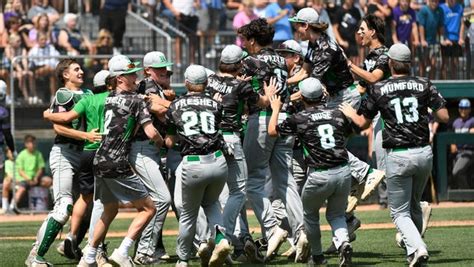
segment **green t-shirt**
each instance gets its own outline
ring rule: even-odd
[[[103,92],[92,96],[81,99],[74,107],[73,110],[78,113],[81,117],[85,115],[87,128],[86,131],[88,132],[95,128],[99,129],[99,132],[102,133],[104,129],[104,112],[105,100],[109,94],[109,92]],[[92,143],[87,140],[84,147],[84,150],[96,150],[100,147],[100,142],[96,142]]]
[[[16,161],[16,167],[18,171],[21,170],[28,176],[30,180],[33,179],[39,169],[45,168],[45,164],[44,159],[41,153],[37,150],[32,153],[28,152],[27,149],[23,149],[18,155]],[[16,177],[17,181],[21,181],[25,180],[24,178],[19,175]]]

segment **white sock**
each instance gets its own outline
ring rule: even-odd
[[[95,248],[91,246],[89,246],[86,254],[84,259],[86,263],[91,264],[95,263],[96,261],[97,248]]]
[[[15,205],[15,201],[13,198],[12,201],[11,201],[9,209],[12,210],[14,209]]]
[[[8,198],[4,197],[2,197],[2,208],[3,210],[7,210],[9,206],[9,203]]]
[[[134,240],[131,239],[127,237],[125,237],[122,242],[119,248],[118,247],[118,252],[123,256],[128,257],[128,253],[129,249],[132,245],[134,241]]]

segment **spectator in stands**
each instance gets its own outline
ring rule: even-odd
[[[0,80],[4,80],[9,87],[9,76],[8,67],[5,63],[4,58],[4,52],[6,47],[8,43],[8,34],[4,21],[4,17],[3,8],[1,4],[0,7]]]
[[[276,2],[269,4],[266,8],[266,17],[268,24],[272,25],[275,29],[275,33],[273,39],[273,48],[277,48],[285,41],[293,38],[292,28],[288,18],[294,16],[294,11],[292,5],[285,0],[277,0]]]
[[[417,25],[416,20],[416,14],[414,10],[410,8],[410,0],[400,0],[399,6],[395,7],[393,10],[392,35],[393,43],[402,43],[410,47],[417,47],[419,44],[419,38]]]
[[[254,0],[254,13],[260,18],[265,18],[266,14],[266,8],[269,3],[269,0]]]
[[[369,0],[365,6],[364,10],[367,15],[372,14],[384,20],[385,24],[385,47],[389,47],[393,44],[392,35],[392,22],[393,18],[392,13],[392,9],[398,5],[398,0],[387,0],[389,1],[381,0]]]
[[[453,176],[453,180],[451,184],[451,189],[469,189],[474,187],[473,173],[474,167],[474,145],[458,144],[459,145],[451,144],[451,153],[456,154],[456,157],[452,172]],[[467,99],[462,99],[459,103],[458,108],[459,116],[453,123],[452,128],[455,133],[467,133],[474,134],[474,117],[470,116],[471,110],[471,102]]]
[[[103,3],[100,14],[99,25],[99,29],[107,29],[112,33],[114,41],[114,54],[121,52],[123,45],[123,37],[126,30],[126,21],[127,9],[129,4],[129,0],[103,0],[102,3]]]
[[[33,4],[31,8],[28,11],[27,15],[29,20],[34,21],[34,18],[39,15],[45,13],[48,15],[51,25],[55,24],[59,19],[59,14],[57,10],[55,9],[50,5],[48,0],[33,0]]]
[[[10,0],[5,7],[4,15],[6,19],[11,16],[15,16],[20,18],[20,24],[27,24],[32,22],[28,19],[28,18],[24,8],[21,0],[14,0],[12,1]]]
[[[333,28],[332,27],[332,23],[331,23],[329,15],[324,5],[323,0],[313,0],[309,2],[308,1],[308,6],[313,8],[317,11],[320,16],[320,21],[325,23],[328,24],[328,28],[326,32],[331,39],[336,40]]]
[[[32,45],[31,47],[34,47],[37,43],[37,36],[39,32],[43,32],[46,34],[47,38],[47,44],[51,43],[51,28],[48,15],[44,13],[38,16],[37,16],[34,22],[34,26],[29,32],[28,36],[30,41]]]
[[[95,43],[96,54],[99,55],[109,55],[113,54],[113,41],[111,33],[107,30],[102,28],[99,32],[98,37]],[[98,59],[94,60],[94,64],[95,72],[97,72],[103,69],[108,69],[108,60],[109,59],[106,58],[102,59]]]
[[[252,0],[243,0],[242,3],[242,10],[240,11],[234,16],[233,21],[233,29],[236,30],[245,25],[249,23],[253,20],[258,18],[258,17],[254,12],[254,1]],[[241,38],[237,35],[236,41],[236,45],[243,47],[243,44]]]
[[[417,15],[422,51],[422,56],[420,62],[420,76],[427,76],[431,79],[435,79],[436,67],[436,60],[439,55],[439,48],[437,45],[439,44],[438,37],[444,35],[444,18],[442,9],[438,6],[439,0],[429,0],[428,5],[422,6]]]
[[[81,33],[79,29],[76,28],[77,22],[77,15],[69,13],[64,16],[65,28],[59,32],[58,41],[58,45],[65,54],[75,56],[73,55],[88,54],[86,53],[93,54],[94,50],[93,46],[85,35]]]
[[[21,25],[21,21],[19,17],[17,16],[10,16],[6,21],[5,25],[7,30],[7,36],[9,36],[12,34],[18,34],[21,38],[21,44],[26,48],[28,48],[28,32],[31,25]]]
[[[215,37],[218,30],[222,28],[220,24],[220,16],[223,11],[224,7],[222,0],[213,0],[209,1],[200,1],[200,8],[197,13],[199,17],[199,24],[198,26],[201,37],[202,35],[202,40],[201,44],[204,43],[203,48],[207,51],[205,55],[206,58],[216,58],[217,53],[213,45],[215,41]]]
[[[15,203],[19,203],[29,189],[34,186],[39,186],[47,188],[51,187],[52,183],[51,177],[43,176],[45,164],[44,159],[40,151],[36,150],[36,138],[31,135],[25,135],[24,142],[25,148],[19,153],[16,159],[16,169],[17,173],[15,176],[15,182],[18,187],[10,205],[10,209],[15,208]],[[13,163],[13,156],[9,149],[7,155],[7,156],[11,162],[5,163],[9,165]],[[7,183],[3,188],[5,190],[11,188],[12,179],[9,179]],[[8,171],[9,175],[13,176],[13,165]],[[5,197],[5,191],[2,196]]]
[[[55,69],[58,62],[58,58],[33,59],[35,58],[29,60],[30,64],[30,68],[34,73],[35,79],[44,78],[49,79],[50,91],[50,97],[54,96],[56,91],[56,86],[57,82],[56,80]],[[52,44],[48,43],[48,35],[44,32],[39,32],[37,35],[37,44],[29,51],[28,56],[31,57],[55,57],[60,55],[59,53]],[[35,104],[43,102],[41,98],[40,99],[35,91],[28,99],[28,104]]]
[[[193,64],[195,59],[194,57],[196,48],[197,38],[197,26],[199,22],[199,19],[196,15],[195,6],[199,6],[199,0],[163,0],[163,3],[168,10],[172,13],[173,19],[177,21],[179,26],[180,30],[187,34],[190,43],[189,52],[190,57],[189,58],[191,64]],[[181,38],[177,38],[175,42],[176,62],[175,67],[181,67],[181,50],[182,42]]]
[[[456,0],[447,0],[447,2],[440,5],[444,15],[444,27],[445,33],[441,42],[442,64],[442,79],[457,79],[458,72],[459,58],[463,56],[462,48],[464,44],[464,31],[465,27],[462,20],[463,14],[463,8],[461,4],[455,2]]]
[[[36,85],[32,71],[28,68],[27,49],[22,45],[21,41],[21,37],[16,33],[12,33],[9,37],[8,44],[5,50],[5,55],[9,66],[13,64],[14,73],[13,74],[15,78],[19,80],[19,87],[25,101],[28,99],[29,95],[27,87],[27,82],[28,80],[30,90],[33,92],[36,92]],[[22,56],[22,59],[13,61],[13,59],[18,56]]]
[[[361,19],[361,13],[359,9],[354,6],[354,0],[344,0],[343,5],[336,9],[335,14],[335,19],[332,23],[337,42],[343,48],[346,55],[351,60],[353,64],[360,65],[361,61],[358,51],[358,46],[356,40],[356,33],[358,29],[359,22]]]

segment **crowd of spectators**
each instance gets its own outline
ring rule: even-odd
[[[474,5],[474,1],[438,0],[264,0],[105,0],[98,1],[78,0],[69,2],[81,7],[71,10],[89,16],[99,16],[99,32],[97,40],[89,40],[90,33],[82,32],[78,26],[78,16],[72,13],[64,14],[64,1],[54,0],[0,0],[2,12],[0,16],[0,78],[9,83],[11,59],[18,55],[41,56],[98,54],[105,55],[120,53],[123,45],[122,40],[126,29],[125,16],[132,3],[145,6],[157,16],[169,19],[179,29],[188,35],[190,52],[189,63],[196,63],[197,45],[201,40],[201,48],[204,47],[205,58],[217,58],[216,47],[221,43],[228,44],[229,40],[224,41],[215,34],[221,31],[232,31],[259,17],[266,18],[275,28],[274,47],[288,39],[299,40],[287,19],[300,9],[309,6],[317,10],[322,20],[330,24],[327,33],[340,44],[349,59],[355,64],[361,65],[366,51],[358,45],[357,31],[360,20],[366,14],[374,14],[384,19],[386,23],[385,36],[385,45],[389,46],[393,43],[401,42],[410,46],[417,61],[416,74],[432,78],[449,79],[460,79],[460,59],[471,52],[469,38],[474,31],[474,26],[470,27],[468,10]],[[13,75],[16,79],[15,85],[25,103],[35,104],[50,99],[44,96],[53,95],[56,87],[56,79],[52,70],[58,61],[53,59],[43,60],[30,59],[15,63]],[[183,41],[176,35],[174,50],[176,67],[182,66]],[[37,92],[34,81],[39,79],[49,83],[49,92]],[[107,64],[106,60],[91,60],[89,67],[97,71]],[[236,45],[243,45],[237,36]]]

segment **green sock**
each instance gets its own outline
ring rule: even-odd
[[[373,168],[369,168],[368,173],[366,174],[370,174],[375,170]]]
[[[219,244],[220,241],[224,239],[225,239],[225,235],[218,230],[216,230],[216,234],[215,243],[218,244]]]
[[[62,225],[51,217],[47,220],[46,225],[46,227],[44,232],[44,236],[39,239],[40,243],[38,247],[37,254],[38,256],[43,257],[46,253],[51,245],[54,241],[57,235],[62,228]]]

